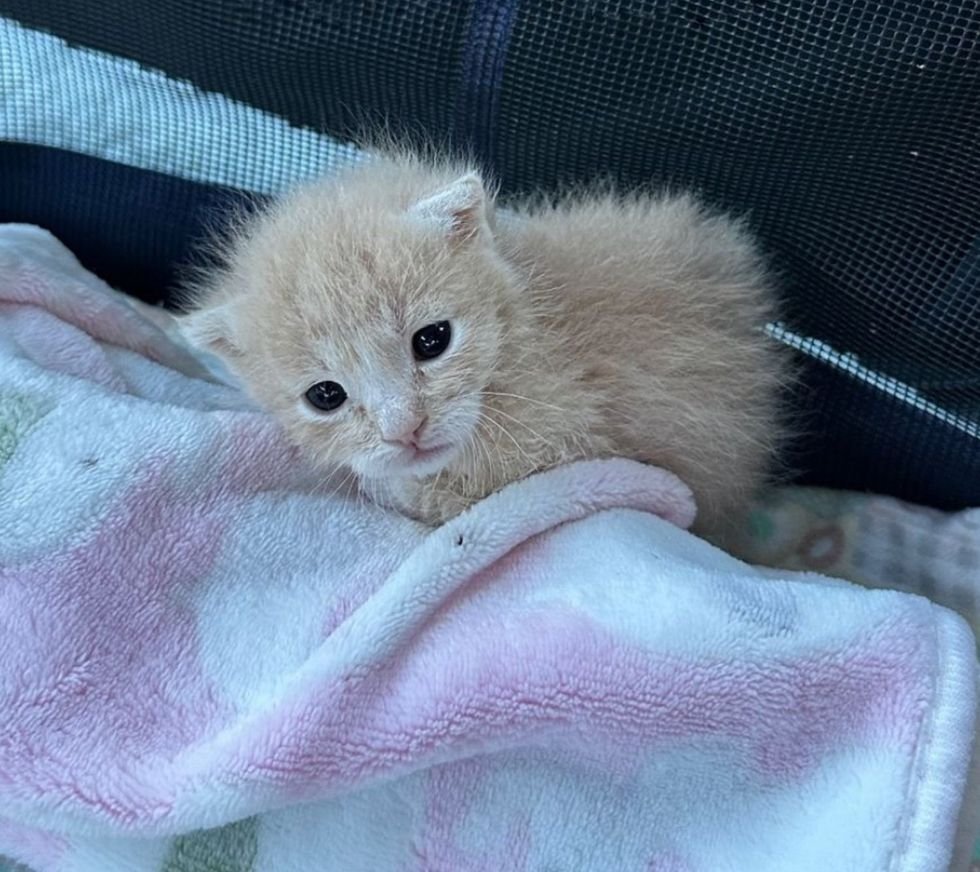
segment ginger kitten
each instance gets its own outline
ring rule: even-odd
[[[204,283],[183,326],[192,340],[221,355],[257,401],[278,418],[292,439],[323,468],[348,467],[368,491],[429,524],[439,524],[500,487],[535,471],[586,457],[625,456],[671,469],[693,489],[700,510],[695,530],[717,540],[767,473],[780,429],[777,394],[785,373],[783,353],[760,330],[774,315],[773,295],[754,243],[740,222],[707,211],[689,196],[581,194],[554,206],[530,201],[494,214],[493,197],[477,173],[464,164],[402,155],[377,156],[349,171],[300,188],[248,223],[231,240],[223,266]]]

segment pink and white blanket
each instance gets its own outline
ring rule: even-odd
[[[35,227],[0,226],[0,852],[37,870],[340,870],[505,870],[924,872],[949,868],[964,804],[976,709],[975,641],[962,619],[918,597],[788,573],[778,578],[740,563],[685,532],[695,511],[687,488],[667,472],[622,461],[581,463],[517,483],[434,533],[340,493],[305,470],[273,425],[148,317],[86,272],[54,238]]]

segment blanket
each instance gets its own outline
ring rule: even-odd
[[[962,614],[976,634],[980,633],[980,507],[948,512],[911,504],[888,496],[812,487],[784,486],[761,493],[732,546],[740,557],[748,562],[798,571],[815,571],[871,587],[895,589],[923,595]]]
[[[975,640],[962,618],[920,597],[804,574],[754,569],[685,532],[696,512],[688,488],[666,471],[621,460],[582,462],[516,483],[434,532],[380,509],[306,468],[271,421],[143,312],[90,276],[53,237],[36,227],[0,226],[0,852],[36,870],[168,870],[557,870],[915,872],[948,869],[964,814],[976,705]]]

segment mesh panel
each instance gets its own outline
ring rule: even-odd
[[[980,181],[977,174],[980,137],[980,21],[974,4],[867,3],[710,3],[599,4],[534,4],[515,28],[495,138],[498,171],[517,188],[611,171],[629,183],[657,179],[701,188],[722,205],[748,209],[787,274],[791,321],[801,333],[826,339],[843,351],[861,351],[865,364],[932,391],[947,391],[972,378],[973,395],[958,394],[958,401],[978,411],[977,349],[980,338],[977,286],[978,252],[970,250],[980,238]]]
[[[800,461],[818,482],[881,490],[940,506],[980,503],[980,21],[979,2],[800,2],[796,0],[602,0],[335,2],[288,0],[82,2],[78,0],[0,0],[0,12],[79,44],[135,60],[169,76],[342,141],[369,121],[469,145],[497,175],[505,195],[609,174],[625,185],[648,183],[694,187],[720,207],[748,212],[782,276],[788,315],[777,335],[809,360],[800,405],[813,412]],[[297,149],[289,131],[274,135],[249,156],[255,178],[299,178],[319,169],[295,158],[318,149]],[[210,163],[240,162],[241,144],[228,137],[211,141]],[[98,125],[98,106],[78,106]],[[106,92],[118,86],[106,72]],[[175,108],[173,124],[188,117]]]

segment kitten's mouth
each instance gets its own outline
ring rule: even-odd
[[[428,448],[414,447],[414,460],[422,461],[434,458],[448,451],[451,446],[447,445],[439,445]]]
[[[404,451],[399,457],[400,465],[415,475],[436,472],[449,457],[453,449],[452,444],[442,444],[424,448],[419,446],[406,447]]]

